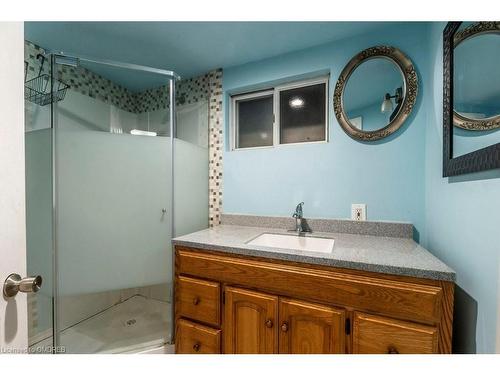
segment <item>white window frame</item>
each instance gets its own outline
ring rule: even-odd
[[[280,85],[264,90],[255,92],[239,94],[231,96],[231,106],[230,110],[231,114],[230,118],[231,122],[230,126],[231,136],[231,150],[235,151],[259,149],[285,146],[290,146],[306,144],[327,143],[329,139],[329,75],[292,82]],[[287,90],[315,85],[316,84],[325,84],[325,139],[318,141],[287,143],[280,143],[280,132],[281,128],[280,123],[280,93]],[[261,97],[273,95],[273,144],[269,146],[246,147],[242,148],[237,147],[238,133],[238,125],[237,102],[243,100]]]

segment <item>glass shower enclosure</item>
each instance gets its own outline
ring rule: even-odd
[[[27,230],[34,234],[33,242],[28,241],[28,254],[32,253],[32,273],[43,273],[46,283],[31,305],[31,315],[36,314],[37,327],[31,327],[33,335],[32,345],[40,347],[55,346],[60,353],[117,353],[138,352],[171,344],[173,336],[173,261],[171,241],[172,237],[208,227],[208,97],[198,94],[195,101],[187,103],[175,93],[179,77],[174,72],[129,64],[78,56],[51,54],[50,59],[50,104],[42,107],[50,121],[50,127],[27,132],[27,180],[32,187],[28,215],[33,217]],[[45,234],[43,247],[52,261],[48,263],[39,249],[41,233]],[[51,220],[45,220],[49,211]],[[43,221],[43,229],[37,225]]]

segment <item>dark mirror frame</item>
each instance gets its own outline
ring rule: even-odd
[[[448,22],[443,32],[443,177],[453,176],[493,169],[500,168],[500,143],[495,144],[457,157],[453,157],[453,136],[454,124],[453,120],[454,114],[453,107],[453,61],[454,35],[463,22]]]

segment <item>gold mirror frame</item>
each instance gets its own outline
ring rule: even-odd
[[[336,117],[344,131],[352,138],[363,141],[373,141],[384,138],[398,130],[411,113],[416,101],[418,90],[418,78],[414,67],[410,59],[400,50],[391,46],[376,46],[363,50],[352,58],[342,71],[336,84],[333,99],[334,110]],[[343,100],[343,96],[347,81],[356,68],[363,62],[378,57],[387,58],[396,64],[399,68],[404,78],[404,96],[402,106],[394,119],[386,126],[380,129],[373,131],[364,131],[357,128],[350,122],[344,110]]]
[[[464,116],[458,113],[453,110],[453,120],[454,126],[467,130],[477,131],[490,130],[500,128],[500,114],[484,119],[475,119]],[[454,49],[461,43],[470,38],[483,34],[500,34],[500,22],[478,22],[470,25],[462,30],[457,31],[454,36]]]

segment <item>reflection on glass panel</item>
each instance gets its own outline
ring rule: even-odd
[[[180,139],[205,149],[208,149],[208,130],[209,108],[208,98],[199,98],[196,102],[187,104],[180,104],[176,106],[177,125],[176,130],[176,139]],[[169,126],[169,122],[167,122],[168,128]]]
[[[322,141],[326,139],[326,83],[312,85],[280,91],[280,144],[292,143]]]
[[[454,49],[454,65],[453,76],[454,94],[453,103],[454,111],[465,118],[476,120],[488,120],[500,115],[500,63],[500,33],[491,33],[489,34],[476,34],[460,42]],[[500,142],[500,128],[495,128],[480,130],[469,130],[454,126],[453,131],[453,157],[466,154]],[[469,22],[465,22],[460,25],[458,32],[475,25]]]
[[[176,106],[177,120],[174,154],[174,207],[175,237],[208,228],[208,206],[209,195],[208,179],[208,134],[209,102],[207,98],[199,98],[195,103],[181,104]]]
[[[70,121],[71,126],[75,129],[104,132],[115,134],[141,135],[148,136],[161,136],[165,137],[169,136],[168,110],[164,109],[138,112],[133,112],[122,107],[93,98],[75,90],[71,89],[67,92],[65,100],[60,102],[59,113]]]
[[[237,131],[237,148],[272,146],[273,142],[273,95],[268,95],[255,98],[239,100],[236,101]]]
[[[398,66],[391,60],[384,58],[374,58],[365,61],[357,67],[349,78],[346,84],[343,97],[343,104],[345,113],[352,124],[359,129],[365,131],[374,131],[382,128],[388,125],[391,120],[395,118],[399,111],[403,102],[404,88],[404,78]]]

